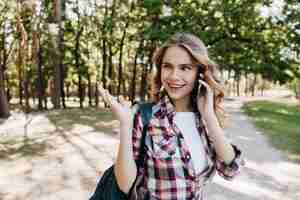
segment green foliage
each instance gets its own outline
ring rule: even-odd
[[[284,17],[276,16],[263,17],[260,10],[264,6],[272,6],[272,1],[247,0],[209,1],[188,0],[176,1],[147,0],[142,1],[79,1],[66,1],[66,16],[63,20],[63,62],[67,81],[76,80],[75,75],[80,74],[85,81],[88,74],[92,75],[93,83],[97,77],[101,81],[104,63],[108,67],[109,61],[113,63],[112,74],[109,78],[107,67],[103,79],[111,79],[113,83],[117,84],[117,76],[122,43],[123,41],[121,63],[124,69],[122,73],[126,76],[125,84],[130,85],[132,66],[136,54],[148,66],[151,61],[150,57],[157,46],[164,42],[168,37],[176,32],[190,32],[200,37],[208,47],[212,59],[219,63],[222,69],[233,71],[237,77],[247,72],[249,74],[260,74],[268,80],[282,84],[293,80],[299,75],[300,13],[297,1],[285,1],[282,13]],[[53,62],[57,59],[53,56],[57,50],[57,37],[50,30],[50,24],[55,23],[53,0],[40,1],[41,13],[27,8],[22,10],[23,22],[28,38],[28,49],[32,44],[32,31],[39,24],[40,43],[42,50],[43,78],[46,84],[53,76]],[[4,13],[0,13],[0,45],[3,37],[3,27],[4,21],[9,28],[7,32],[9,39],[5,47],[21,43],[20,32],[17,28],[15,17],[17,1],[13,0],[8,4],[1,1],[0,8]],[[18,71],[16,69],[18,46],[14,46],[7,72],[16,79]],[[32,82],[36,82],[37,76],[33,57],[25,63],[30,69]],[[76,40],[80,33],[78,55],[75,54]],[[143,41],[142,48],[137,52],[141,40]],[[143,68],[138,66],[138,74],[140,74]],[[10,84],[17,85],[18,80],[14,80]],[[13,16],[6,21],[5,16]],[[79,62],[79,66],[76,66],[76,58]],[[11,9],[4,9],[9,5]],[[30,57],[30,50],[26,51]],[[4,50],[0,49],[1,56]],[[34,18],[31,12],[35,13]]]
[[[143,3],[143,7],[147,10],[148,14],[152,15],[155,14],[160,14],[161,12],[162,6],[163,4],[161,0],[144,0]]]

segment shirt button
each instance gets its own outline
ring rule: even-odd
[[[194,181],[196,177],[195,177],[193,172],[190,176],[190,178],[193,182]]]
[[[187,161],[188,159],[189,161],[191,157],[188,153],[186,156]]]

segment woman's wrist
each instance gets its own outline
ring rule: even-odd
[[[227,164],[231,162],[234,158],[234,151],[230,144],[227,140],[224,133],[222,128],[220,126],[218,120],[216,116],[214,118],[213,116],[209,118],[206,118],[206,125],[208,132],[209,137],[212,141],[214,143],[215,147],[218,157],[222,160]]]
[[[128,119],[123,119],[125,120],[119,120],[120,122],[120,126],[123,127],[127,128],[131,126],[132,122]]]
[[[209,116],[204,116],[203,118],[207,126],[212,127],[219,126],[219,122],[216,116],[217,115],[211,115]]]

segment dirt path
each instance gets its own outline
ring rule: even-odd
[[[72,130],[66,132],[59,127],[55,127],[44,115],[33,116],[27,132],[36,137],[33,144],[38,144],[37,148],[32,148],[33,152],[38,153],[40,148],[46,147],[48,149],[40,155],[33,157],[25,157],[8,160],[6,159],[0,159],[0,200],[75,200],[87,199],[94,188],[95,184],[96,171],[105,169],[112,163],[115,155],[118,142],[117,137],[113,137],[94,131],[91,127],[75,124]],[[231,140],[240,146],[244,153],[246,162],[246,166],[241,175],[231,182],[226,181],[216,176],[212,184],[208,189],[209,200],[300,200],[300,165],[289,162],[282,153],[272,147],[261,133],[250,123],[248,118],[239,110],[243,101],[237,100],[226,102],[226,106],[232,115],[233,122],[231,127],[225,131]],[[10,121],[0,124],[0,134],[8,134],[12,132],[22,131],[22,126],[24,123],[22,116],[18,116]]]
[[[272,147],[265,136],[253,126],[248,117],[243,114],[240,109],[243,101],[248,99],[241,100],[240,97],[238,100],[228,101],[226,103],[226,110],[230,111],[231,117],[233,121],[231,127],[225,131],[227,136],[243,150],[246,162],[246,166],[241,174],[231,182],[226,181],[217,176],[215,177],[214,182],[210,187],[208,192],[209,200],[300,200],[300,165],[287,161],[286,156],[276,149]]]

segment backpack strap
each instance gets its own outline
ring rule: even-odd
[[[144,162],[144,156],[146,152],[145,145],[145,139],[147,134],[148,126],[150,120],[152,116],[152,105],[153,107],[154,103],[141,103],[140,102],[138,111],[139,110],[141,114],[143,127],[142,128],[142,135],[141,142],[139,150],[138,160],[137,161],[137,165],[138,167],[142,167]]]
[[[137,170],[139,170],[139,168],[143,167],[144,163],[144,156],[146,152],[145,143],[147,132],[149,122],[152,116],[152,105],[153,107],[154,103],[137,103],[138,105],[138,109],[137,111],[141,113],[142,121],[142,135],[141,142],[139,150],[138,159],[136,162],[137,166]],[[136,182],[138,177],[136,177],[127,195],[128,199],[129,199],[132,194],[134,189],[135,189]],[[135,119],[134,120],[135,122]]]

